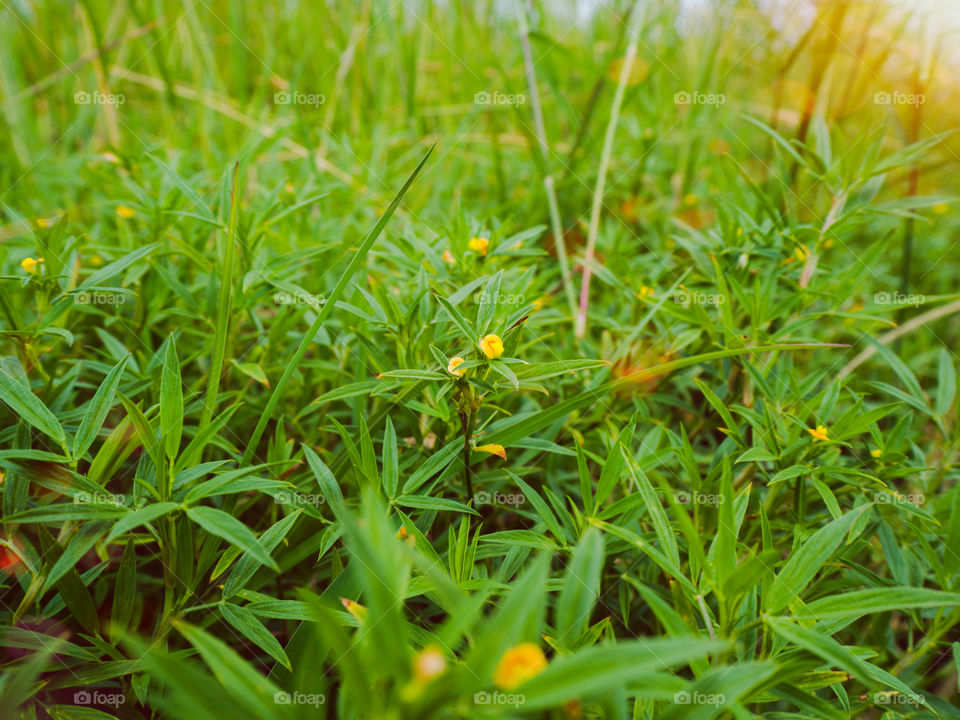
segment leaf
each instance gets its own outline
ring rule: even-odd
[[[219,609],[225,620],[246,638],[262,649],[288,669],[292,671],[291,663],[283,648],[277,640],[257,618],[248,610],[240,606],[225,602],[218,605]]]
[[[857,619],[868,614],[926,608],[942,608],[960,606],[960,593],[956,593],[918,587],[884,587],[850,591],[817,599],[798,608],[794,614],[799,619],[815,620],[830,619]]]
[[[175,459],[179,451],[181,441],[184,411],[181,374],[179,362],[176,351],[174,338],[171,334],[167,344],[161,379],[160,410],[160,424],[166,456],[171,462]]]
[[[53,414],[27,386],[18,379],[12,376],[5,365],[0,364],[0,399],[25,421],[53,439],[63,447],[66,442],[65,432],[59,421]]]
[[[114,643],[125,634],[132,615],[136,593],[136,554],[134,540],[131,536],[126,545],[117,574],[115,585],[113,603],[111,613],[110,638]]]
[[[839,643],[831,637],[810,629],[805,628],[785,618],[767,617],[766,621],[777,633],[793,644],[799,646],[825,660],[836,667],[852,674],[859,680],[868,686],[872,685],[869,671],[862,661],[854,655],[852,651]]]
[[[311,325],[303,336],[294,354],[286,364],[284,370],[258,420],[242,457],[241,465],[249,464],[268,422],[274,415],[276,407],[290,379],[325,322],[369,251],[433,151],[431,146],[373,228],[359,246]]]
[[[947,414],[952,406],[956,395],[956,371],[949,352],[945,348],[941,348],[939,354],[938,377],[936,400],[935,408],[938,415],[943,416]]]
[[[263,564],[279,573],[279,568],[249,528],[238,520],[221,510],[204,506],[187,508],[186,512],[191,520],[208,532],[224,539],[244,551],[249,553]]]
[[[595,528],[587,529],[574,551],[566,572],[564,583],[557,602],[555,627],[558,640],[564,645],[571,646],[583,632],[589,623],[591,612],[599,596],[600,583],[604,560],[604,546],[602,534]]]
[[[570,655],[563,656],[550,663],[546,670],[518,687],[516,691],[524,697],[523,711],[528,712],[558,705],[568,700],[585,696],[594,696],[625,684],[639,681],[645,676],[669,667],[686,664],[693,660],[705,657],[724,648],[726,643],[691,638],[677,637],[630,641],[593,646]]]
[[[813,534],[791,554],[787,561],[772,583],[767,598],[767,609],[774,613],[778,612],[799,596],[803,589],[840,545],[846,532],[851,528],[854,522],[869,506],[863,506],[849,512],[842,517],[831,522]]]
[[[95,439],[113,405],[117,388],[130,356],[128,355],[109,371],[91,401],[74,438],[72,457],[79,459],[83,457]]]
[[[41,593],[46,593],[59,581],[61,577],[78,564],[80,560],[107,531],[107,522],[89,522],[81,527],[69,540],[61,555],[50,570],[44,583]]]
[[[450,499],[426,496],[408,495],[401,495],[394,500],[395,504],[402,507],[435,510],[443,510],[468,513],[479,516],[480,514],[465,504]]]
[[[222,593],[223,599],[228,599],[238,593],[253,576],[262,563],[253,553],[246,552],[237,560],[226,579]],[[268,528],[259,538],[259,542],[267,552],[272,552],[284,539],[300,515],[300,513],[295,511]]]
[[[146,505],[126,515],[116,522],[105,539],[108,544],[121,535],[139,526],[147,524],[164,515],[179,508],[179,504],[171,502],[163,502]]]

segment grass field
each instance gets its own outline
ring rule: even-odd
[[[816,3],[428,0],[225,2],[0,1],[0,716],[3,720],[392,718],[827,719],[960,718],[960,432],[957,391],[960,265],[957,261],[960,80],[950,6],[825,0]]]

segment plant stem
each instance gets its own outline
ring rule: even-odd
[[[638,33],[636,7],[636,2],[631,8],[630,37],[626,58],[621,68],[610,117],[607,127],[593,200],[588,237],[583,269],[580,298],[575,327],[576,337],[583,337],[586,332],[591,266],[594,256],[605,184],[615,134],[627,81],[630,75],[638,47]]]

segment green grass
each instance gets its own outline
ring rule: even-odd
[[[958,91],[949,78],[950,40],[918,34],[898,7],[821,2],[810,31],[796,18],[783,27],[750,4],[717,2],[702,16],[682,12],[673,1],[609,3],[577,20],[575,3],[456,2],[107,3],[90,0],[76,5],[11,3],[0,8],[0,487],[0,716],[13,719],[306,718],[960,718],[960,488],[958,475],[956,189]]]

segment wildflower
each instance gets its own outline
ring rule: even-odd
[[[43,257],[37,258],[28,257],[20,262],[22,269],[31,274],[35,274],[38,270],[38,265],[42,264],[44,261]]]
[[[502,340],[497,334],[489,334],[482,338],[479,344],[480,349],[488,359],[495,359],[503,356],[504,348]]]
[[[475,446],[473,450],[485,452],[496,455],[506,460],[506,453],[504,447],[499,444],[487,444],[480,446]]]
[[[136,216],[136,211],[133,209],[124,205],[119,205],[116,210],[116,214],[123,219],[131,219]]]
[[[452,253],[448,249],[443,251],[442,257],[443,261],[450,265],[455,264],[455,259]]]
[[[500,689],[511,690],[540,673],[547,667],[547,661],[541,649],[535,643],[527,642],[508,649],[501,658],[494,672],[493,681]]]
[[[871,456],[875,458],[879,458],[882,457],[883,453],[882,449],[878,448],[875,448],[875,449],[871,451]]]
[[[535,311],[541,310],[547,300],[547,297],[541,297],[537,299],[532,303],[532,309]]]
[[[640,299],[648,297],[653,296],[654,292],[652,288],[644,285],[636,295]]]
[[[37,218],[36,221],[38,227],[42,229],[48,228],[53,226],[58,221],[58,216],[53,216],[48,218]]]
[[[818,441],[827,441],[829,440],[827,427],[822,425],[817,425],[815,429],[808,428],[807,430],[814,439]]]
[[[489,242],[488,238],[478,237],[470,238],[468,245],[469,249],[485,256],[488,250]]]
[[[357,621],[362,623],[368,617],[368,609],[357,602],[344,598],[340,598],[340,600],[347,612],[353,616]]]
[[[462,377],[464,371],[455,369],[465,361],[462,357],[457,356],[450,359],[447,369],[449,373],[458,377]]]
[[[425,683],[430,681],[443,674],[446,669],[447,663],[445,656],[436,645],[427,646],[417,654],[413,661],[413,668],[415,680],[420,683]]]

